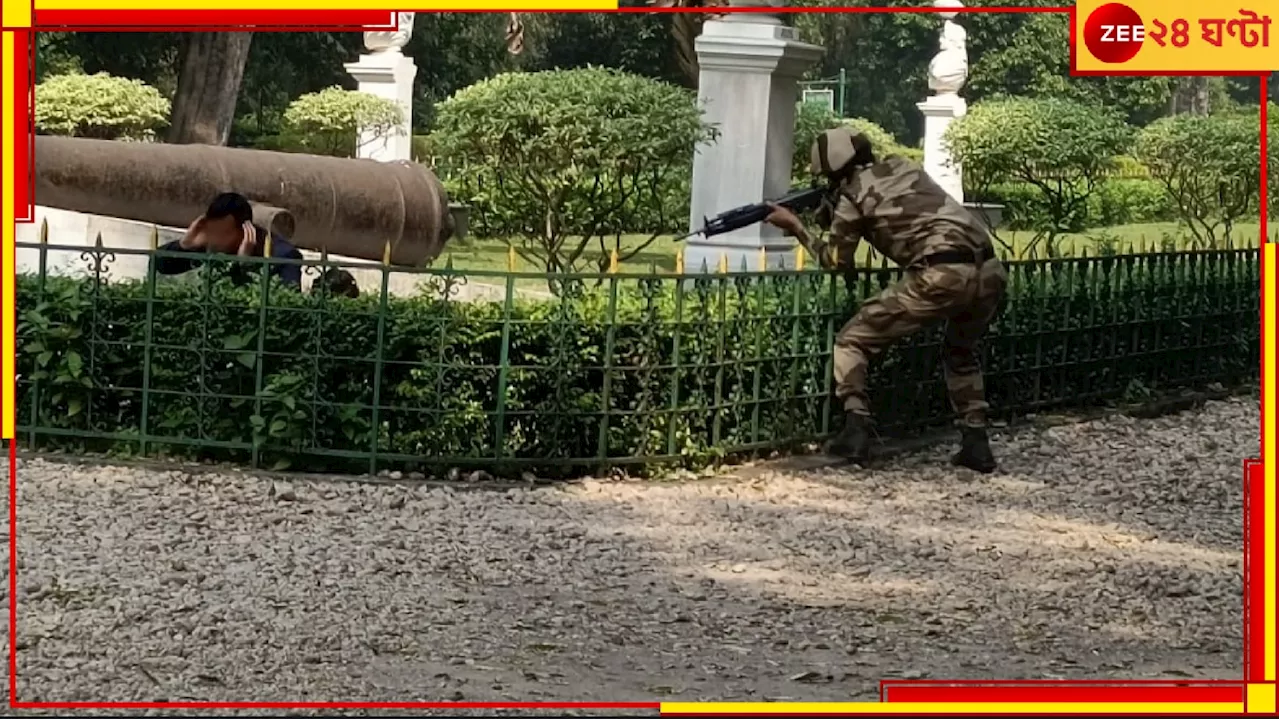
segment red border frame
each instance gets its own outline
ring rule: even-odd
[[[1243,675],[1241,680],[1140,681],[1062,680],[1055,681],[881,680],[880,697],[882,702],[1059,702],[1082,701],[1129,702],[1247,702],[1246,684],[1263,682],[1265,575],[1265,542],[1251,540],[1250,528],[1260,528],[1265,518],[1265,476],[1261,460],[1251,459],[1244,461],[1244,612]],[[15,216],[32,222],[32,186],[34,54],[33,32],[44,30],[150,31],[159,29],[192,31],[226,27],[227,11],[193,10],[117,11],[75,10],[43,10],[32,13],[35,27],[7,29],[15,33],[15,56],[9,59],[14,76],[15,132],[26,132],[26,137],[15,137],[15,172],[22,165],[26,182],[15,188]],[[59,702],[22,702],[17,700],[17,650],[13,640],[17,627],[17,511],[16,440],[8,442],[9,469],[9,704],[16,709],[483,709],[512,708],[572,709],[660,709],[661,702]],[[358,31],[388,28],[387,11],[367,10],[343,11],[236,10],[236,22],[252,26],[254,31]],[[1070,13],[1073,33],[1068,37],[1073,74],[1119,74],[1115,73],[1075,73],[1074,7],[955,7],[961,13]],[[913,8],[821,8],[747,9],[739,12],[940,12],[936,7]],[[1262,195],[1266,196],[1267,74],[1261,74]],[[608,12],[707,12],[702,9],[674,9],[622,8]],[[1262,207],[1260,242],[1266,242],[1266,202]],[[1208,75],[1256,75],[1260,73],[1198,73]]]

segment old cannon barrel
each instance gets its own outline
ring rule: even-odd
[[[447,196],[439,180],[424,166],[408,162],[393,163],[211,146],[124,142],[48,136],[35,137],[35,202],[42,206],[184,228],[205,210],[210,200],[221,192],[236,191],[258,204],[279,208],[291,215],[296,226],[292,241],[300,248],[372,260],[382,260],[387,242],[391,245],[390,262],[404,266],[422,266],[438,257],[454,229]]]

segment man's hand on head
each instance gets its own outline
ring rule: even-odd
[[[244,222],[241,226],[241,240],[238,247],[237,254],[240,256],[254,256],[257,245],[257,233],[254,225],[250,222]]]
[[[207,244],[204,229],[206,220],[203,215],[194,220],[188,228],[185,235],[179,242],[179,246],[187,250],[195,250],[204,249]]]

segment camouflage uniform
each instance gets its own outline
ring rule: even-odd
[[[813,173],[825,178],[832,191],[819,213],[821,224],[831,226],[831,242],[816,245],[795,216],[776,207],[766,220],[794,235],[830,270],[850,266],[861,238],[906,270],[901,281],[865,303],[835,338],[836,395],[845,405],[845,425],[827,445],[827,452],[861,463],[870,453],[870,404],[867,398],[867,366],[872,358],[903,337],[937,322],[946,321],[946,339],[942,346],[948,393],[960,421],[960,449],[950,461],[979,472],[996,472],[996,459],[987,440],[987,404],[976,347],[1004,299],[1007,275],[992,249],[987,229],[916,165],[895,156],[877,162],[868,138],[845,127],[822,132],[813,146]]]
[[[836,394],[855,423],[863,423],[870,414],[866,385],[868,361],[898,340],[935,323],[946,321],[943,362],[949,397],[966,435],[964,455],[980,443],[983,457],[990,458],[984,428],[988,409],[976,347],[1003,300],[1007,282],[1006,270],[994,254],[989,236],[981,221],[951,197],[917,165],[894,155],[843,174],[830,214],[830,242],[816,246],[807,236],[800,237],[828,268],[849,267],[861,238],[906,270],[903,279],[867,301],[837,335],[834,350]],[[844,130],[829,131],[814,148],[814,171],[832,176],[830,157],[852,156],[853,146],[866,140]],[[957,463],[994,470],[994,459],[974,461],[958,456]],[[843,142],[843,151],[830,149]]]

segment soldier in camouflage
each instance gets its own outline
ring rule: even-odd
[[[987,405],[976,347],[1002,302],[1007,282],[1005,269],[994,253],[988,231],[964,206],[952,198],[917,165],[895,155],[877,161],[866,136],[840,127],[823,133],[812,147],[812,171],[828,180],[834,194],[821,222],[830,228],[829,243],[816,243],[794,213],[776,205],[766,221],[795,237],[829,269],[850,268],[858,242],[862,239],[905,270],[903,279],[866,302],[836,336],[834,351],[835,390],[846,411],[845,425],[826,450],[855,462],[866,460],[870,443],[870,413],[866,387],[868,362],[896,341],[937,322],[946,322],[943,358],[946,386],[961,429],[961,450],[952,458],[955,464],[988,474],[997,468],[986,434]]]

